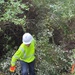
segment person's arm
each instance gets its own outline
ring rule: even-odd
[[[11,65],[9,70],[11,71],[9,72],[14,72],[16,68],[16,65],[15,67],[16,63],[16,62],[19,58],[20,60],[20,56],[21,58],[24,52],[24,50],[21,46],[12,57],[11,61]]]
[[[22,55],[23,54],[21,50],[19,48],[14,55],[12,57],[11,62],[11,66],[15,66],[17,60],[20,59],[20,58]]]

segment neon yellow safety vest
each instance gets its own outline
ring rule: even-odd
[[[35,58],[34,53],[35,55],[35,40],[33,39],[29,47],[22,43],[19,48],[16,52],[12,57],[11,64],[11,66],[15,66],[17,60],[21,60],[28,63],[32,62]]]

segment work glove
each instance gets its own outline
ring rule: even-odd
[[[11,66],[9,69],[10,72],[15,72],[16,66]]]
[[[75,64],[73,64],[71,69],[71,73],[74,73]]]

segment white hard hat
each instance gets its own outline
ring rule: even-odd
[[[25,33],[22,38],[22,42],[25,44],[30,44],[33,38],[31,34],[29,33]]]

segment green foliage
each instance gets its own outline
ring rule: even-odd
[[[39,14],[37,18],[38,18],[38,20],[37,24],[39,29],[38,38],[39,39],[37,45],[37,55],[36,53],[37,58],[36,67],[37,71],[37,75],[61,75],[64,70],[69,71],[70,68],[72,63],[71,59],[69,54],[73,52],[68,51],[68,52],[65,51],[62,46],[57,46],[53,44],[54,45],[49,44],[49,37],[51,37],[53,38],[53,33],[54,29],[52,28],[57,27],[57,29],[62,29],[65,37],[63,37],[64,40],[64,38],[68,39],[66,38],[70,33],[70,31],[67,22],[68,24],[68,20],[69,20],[75,16],[75,12],[74,9],[75,11],[74,5],[75,1],[73,0],[65,0],[67,1],[63,0],[64,1],[60,0],[41,0],[43,1],[39,0],[33,0],[33,2],[36,6],[37,10],[38,15]],[[51,36],[50,35],[51,32]],[[54,43],[54,40],[53,41]]]
[[[43,6],[47,8],[48,9],[50,9],[50,13],[56,14],[58,16],[62,17],[63,19],[67,19],[65,18],[69,19],[70,19],[70,18],[75,16],[75,9],[74,4],[75,6],[75,0],[65,0],[67,1],[63,0],[64,1],[60,0],[41,0],[43,1],[39,0],[33,0],[33,1],[36,5],[40,7],[41,6]]]
[[[70,18],[75,16],[75,12],[74,9],[75,11],[74,5],[75,1],[73,0],[65,0],[67,1],[63,0],[64,1],[59,1],[55,3],[57,4],[51,5],[49,6],[53,9],[53,13],[54,13],[60,16],[64,19],[70,19]]]
[[[37,75],[62,75],[62,72],[64,72],[64,70],[69,71],[70,67],[72,63],[72,58],[70,57],[71,51],[68,51],[68,52],[64,50],[62,46],[56,46],[54,43],[54,38],[53,40],[53,44],[50,44],[49,41],[49,37],[52,37],[53,39],[53,33],[54,29],[52,28],[57,27],[59,30],[60,28],[64,31],[64,35],[66,35],[66,36],[70,33],[68,27],[67,23],[71,18],[75,16],[75,9],[74,4],[75,6],[75,0],[65,0],[67,1],[63,0],[33,0],[33,2],[36,7],[36,8],[38,15],[36,18],[37,20],[37,24],[36,24],[39,30],[39,33],[37,35],[38,41],[37,39],[36,52],[36,68],[35,68],[37,72],[36,71]],[[23,17],[25,18],[20,18],[16,15],[19,14],[23,14],[23,11],[20,9],[26,9],[24,10],[28,9],[27,10],[29,9],[26,5],[21,3],[21,1],[15,1],[17,2],[11,1],[5,3],[3,2],[1,2],[1,4],[3,3],[4,9],[5,7],[4,13],[0,13],[2,14],[2,16],[0,20],[0,21],[7,22],[5,21],[13,22],[17,25],[19,24],[23,24],[23,25],[25,24],[25,20],[26,16]],[[11,37],[6,36],[5,38],[9,41],[5,42],[8,44],[8,43],[11,39]],[[10,49],[11,46],[9,45],[3,45],[7,48],[5,49]],[[12,46],[14,43],[13,41]],[[65,38],[64,36],[63,38]]]
[[[45,38],[38,40],[37,45],[37,53],[36,51],[37,61],[36,62],[37,66],[36,64],[37,75],[61,75],[62,73],[63,71],[64,73],[64,70],[68,71],[70,67],[71,63],[71,60],[69,55],[70,53],[69,51],[67,54],[66,50],[65,52],[61,46],[56,47],[58,46],[53,45],[48,43],[48,38],[45,37]]]
[[[22,3],[21,0],[17,1],[19,0],[13,1],[15,0],[10,0],[7,2],[0,2],[0,4],[2,4],[4,8],[4,13],[2,11],[1,14],[3,15],[0,15],[1,16],[0,21],[7,22],[12,22],[16,24],[16,25],[20,24],[18,25],[25,25],[25,23],[26,15],[23,16],[23,18],[20,18],[16,15],[21,14],[25,13],[24,12],[23,10],[29,10],[28,6],[27,5]],[[3,14],[2,14],[2,13],[3,13]]]
[[[72,49],[72,53],[73,53],[71,57],[72,63],[73,65],[75,62],[75,49]]]
[[[64,1],[60,0],[41,0],[43,1],[39,0],[33,0],[33,3],[37,5],[35,6],[40,9],[37,10],[40,12],[40,15],[41,13],[45,15],[42,15],[42,16],[46,15],[45,18],[47,15],[50,22],[49,23],[53,26],[57,26],[59,29],[60,27],[63,28],[63,30],[66,30],[62,27],[64,26],[67,27],[67,24],[68,20],[69,20],[75,16],[75,9],[74,4],[75,6],[75,0],[65,0],[67,1],[63,0]],[[42,11],[40,11],[40,10],[41,10]],[[41,17],[40,16],[40,18],[41,18]]]
[[[4,38],[6,39],[4,40],[7,40],[5,44],[4,45],[5,49],[9,51],[13,49],[13,45],[15,44],[15,39],[10,45],[9,42],[13,39],[7,35],[6,34]]]
[[[53,38],[53,29],[51,25],[49,23],[50,21],[48,20],[50,20],[47,16],[44,20],[40,20],[38,23],[39,28],[41,28],[40,31],[41,32],[37,35],[38,37],[36,50],[36,54],[37,58],[36,61],[36,65],[37,75],[44,75],[42,74],[47,75],[51,75],[49,74],[54,75],[61,75],[64,70],[69,71],[71,64],[72,60],[71,62],[71,59],[69,55],[71,52],[68,52],[64,50],[62,46],[57,46],[54,44],[54,40],[53,40],[53,44],[50,44],[49,41],[49,37],[52,37]]]

